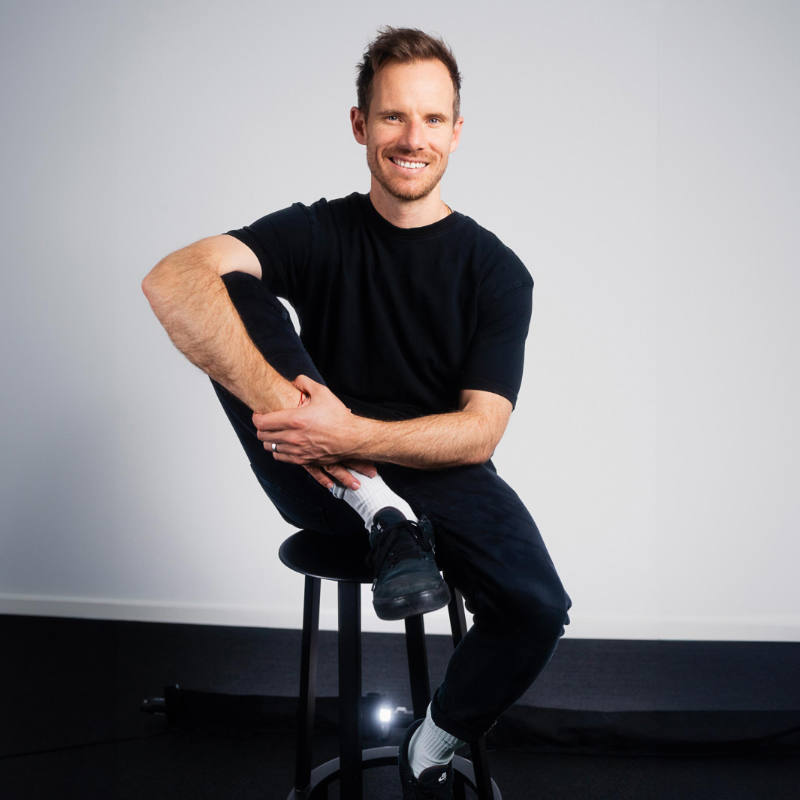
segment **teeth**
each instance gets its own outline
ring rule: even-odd
[[[412,162],[404,161],[394,158],[390,159],[395,163],[401,166],[408,168],[421,168],[426,166],[425,162]]]

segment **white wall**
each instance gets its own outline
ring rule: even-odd
[[[290,203],[369,189],[364,153],[348,131],[356,63],[380,24],[417,26],[444,36],[454,49],[463,74],[464,135],[443,183],[443,199],[497,233],[526,263],[537,281],[523,390],[495,463],[531,509],[573,603],[567,636],[598,637],[800,640],[800,591],[793,575],[800,551],[796,535],[798,466],[796,322],[798,232],[798,5],[791,2],[652,2],[404,3],[358,0],[350,4],[249,2],[5,2],[1,5],[3,349],[0,612],[245,625],[300,626],[301,578],[280,565],[275,549],[290,530],[265,499],[205,377],[173,347],[140,291],[141,278],[162,256],[190,242],[239,226]],[[364,628],[401,631],[401,623],[380,623],[365,605]],[[334,627],[334,593],[324,593],[323,625]],[[446,631],[446,616],[430,615],[428,630]]]

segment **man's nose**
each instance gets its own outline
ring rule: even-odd
[[[414,119],[409,119],[404,126],[403,131],[402,143],[411,150],[423,149],[425,145],[425,130],[422,122]]]

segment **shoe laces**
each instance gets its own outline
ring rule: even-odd
[[[425,518],[417,522],[407,520],[381,531],[375,544],[367,555],[367,562],[375,577],[384,565],[393,566],[405,559],[414,558],[420,559],[424,558],[423,552],[434,552],[434,547]]]

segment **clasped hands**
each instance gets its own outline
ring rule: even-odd
[[[348,471],[354,469],[373,478],[378,473],[373,462],[355,457],[353,450],[358,425],[356,416],[325,386],[301,374],[291,383],[304,394],[304,400],[299,407],[252,415],[258,438],[277,460],[303,466],[324,488],[331,488],[336,482],[347,488],[356,489],[360,485],[357,478]]]

